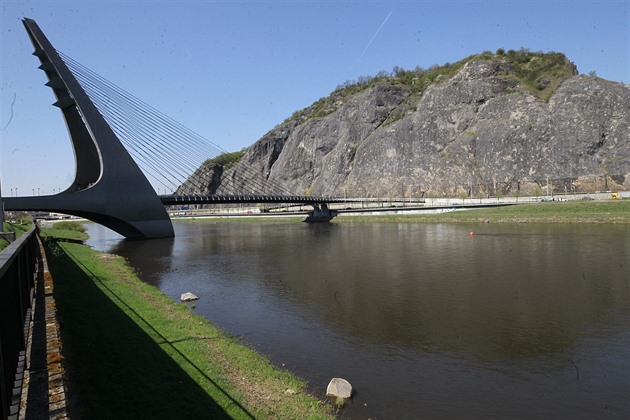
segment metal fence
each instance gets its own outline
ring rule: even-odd
[[[36,230],[35,224],[31,229],[12,243],[0,253],[0,399],[0,419],[9,418],[17,418],[20,404],[20,395],[22,390],[24,370],[26,366],[26,350],[31,312],[34,296],[34,287],[38,253]]]

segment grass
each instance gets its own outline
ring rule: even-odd
[[[3,225],[3,231],[6,232],[15,232],[17,237],[21,236],[22,234],[26,232],[30,229],[32,224],[30,223],[11,223],[5,222]]]
[[[431,214],[386,215],[341,217],[336,218],[334,222],[365,223],[385,222],[408,223],[480,223],[484,222],[499,223],[630,223],[630,200],[617,200],[615,201],[592,201],[586,202],[578,201],[523,204],[499,207]]]
[[[293,375],[274,366],[267,359],[216,328],[203,318],[193,313],[187,305],[175,302],[154,287],[143,283],[121,257],[99,252],[74,241],[67,241],[67,237],[52,229],[42,229],[49,266],[55,282],[55,295],[60,320],[69,384],[70,415],[81,418],[334,418],[333,409],[307,393],[306,383]]]
[[[4,222],[2,232],[15,232],[16,238],[20,237],[23,234],[31,228],[31,223],[27,223],[23,224],[19,223],[12,223]],[[0,238],[0,251],[7,247],[10,243],[9,241],[3,238]]]
[[[81,224],[77,222],[69,222],[66,221],[62,222],[58,222],[52,225],[55,227],[40,229],[40,236],[43,238],[53,238],[57,240],[76,241],[80,242],[88,239],[85,227]]]
[[[486,222],[497,223],[630,223],[630,199],[597,201],[575,201],[532,203],[469,210],[438,213],[365,215],[357,214],[335,218],[333,223],[482,223]],[[184,222],[223,223],[295,223],[303,221],[301,217],[261,217],[255,216],[236,217],[182,218],[177,221]]]

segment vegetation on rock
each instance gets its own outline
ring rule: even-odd
[[[562,82],[577,73],[576,67],[564,54],[556,52],[532,52],[528,49],[510,50],[506,51],[501,48],[494,53],[487,51],[472,55],[454,63],[446,63],[442,65],[434,65],[426,69],[419,66],[411,70],[395,66],[391,72],[381,71],[374,76],[361,76],[356,80],[349,80],[340,85],[328,96],[320,99],[307,108],[297,111],[284,122],[296,120],[300,124],[312,118],[324,117],[339,109],[349,98],[379,83],[387,83],[407,87],[413,95],[409,99],[415,100],[432,84],[443,82],[449,79],[459,72],[467,63],[477,61],[488,61],[493,63],[498,71],[497,75],[503,79],[513,82],[514,88],[508,88],[505,93],[522,92],[527,92],[546,102]]]
[[[240,161],[245,152],[245,149],[241,149],[243,150],[232,152],[226,152],[212,158],[210,158],[203,162],[203,166],[214,164],[223,166],[227,170]]]

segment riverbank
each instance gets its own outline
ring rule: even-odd
[[[99,225],[89,226],[93,247],[128,257],[147,280],[175,299],[187,289],[201,296],[194,310],[236,336],[242,336],[278,364],[307,379],[316,393],[323,389],[332,375],[348,378],[357,392],[342,413],[345,418],[464,418],[471,415],[504,418],[519,412],[525,417],[601,417],[623,405],[624,376],[630,356],[622,335],[628,316],[622,311],[627,300],[626,255],[630,224],[465,224],[329,223],[310,225],[296,221],[291,223],[175,223],[176,238],[158,243],[121,243]],[[598,379],[584,383],[585,372],[598,372]]]
[[[81,418],[301,418],[334,418],[333,408],[308,394],[306,382],[274,366],[264,357],[240,343],[239,337],[230,337],[193,312],[194,305],[177,303],[152,286],[143,283],[121,257],[96,251],[82,244],[80,232],[64,233],[43,228],[43,235],[50,270],[55,281],[55,296],[62,329],[63,352],[68,374],[69,415]]]
[[[338,217],[334,221],[354,223],[358,222],[373,223],[379,222],[400,223],[554,223],[630,223],[630,200],[611,200],[607,201],[575,201],[531,203],[497,207],[466,210],[446,211],[435,213],[427,213],[419,212],[412,214],[401,213],[392,215],[362,215],[354,217]]]
[[[13,233],[17,239],[19,237],[26,232],[31,228],[31,223],[25,223],[24,224],[18,223],[12,223],[4,222],[2,231],[8,233]],[[0,237],[0,250],[2,250],[12,242],[6,237]]]
[[[559,201],[517,204],[497,207],[487,207],[475,209],[459,209],[455,207],[451,209],[427,210],[413,210],[401,208],[392,208],[389,212],[372,213],[367,209],[363,212],[342,213],[332,221],[336,223],[554,223],[613,223],[630,224],[630,198],[621,200],[593,201]],[[272,217],[257,215],[248,215],[243,217],[233,216],[229,217],[217,216],[182,218],[177,220],[187,222],[228,223],[232,222],[275,223],[301,222],[303,215],[299,217],[284,217],[276,216]]]

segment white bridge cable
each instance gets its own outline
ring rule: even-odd
[[[179,132],[182,142],[188,148],[181,148],[182,152],[190,151],[189,156],[194,156],[192,151],[202,149],[212,148],[217,153],[224,152],[220,147],[211,143],[195,133],[156,110],[95,73],[76,62],[72,61],[69,57],[63,57],[69,60],[72,65],[73,73],[84,81],[91,82],[93,89],[85,90],[95,92],[95,89],[101,89],[104,97],[112,102],[113,106],[119,106],[123,103],[128,106],[128,110],[133,112],[138,121],[146,121],[146,125],[151,125],[151,129],[159,128],[163,130],[170,128],[171,133],[175,133]],[[182,133],[187,136],[181,136]]]
[[[197,152],[195,158],[191,147],[182,147],[178,148],[170,146],[182,143],[161,141],[159,135],[165,136],[161,129],[154,123],[150,126],[142,121],[147,119],[137,115],[139,107],[135,107],[127,101],[122,100],[120,95],[107,94],[95,83],[95,79],[86,78],[83,72],[78,71],[72,64],[73,72],[95,104],[104,116],[125,146],[131,148],[135,157],[147,165],[151,165],[160,172],[164,171],[168,173],[181,183],[192,170],[201,163],[202,153]],[[168,160],[164,159],[165,155],[169,156],[171,161],[175,161],[177,165],[167,164]],[[143,149],[147,153],[140,153]],[[159,149],[154,145],[160,145]]]
[[[172,183],[171,178],[167,178],[164,173],[164,167],[158,166],[159,161],[152,159],[150,152],[146,150],[146,146],[139,142],[131,141],[133,142],[125,142],[125,146],[131,149],[132,155],[150,168],[149,172],[166,188]],[[112,124],[111,128],[120,139],[133,139],[137,134],[130,130],[128,126],[124,124]],[[109,107],[107,104],[99,109],[107,120],[114,120],[119,117],[116,115],[125,110],[124,104],[118,107]],[[98,99],[92,94],[88,94],[92,100]]]
[[[164,123],[164,117],[159,115],[157,121],[153,115],[147,113],[142,107],[138,106],[137,102],[130,108],[127,98],[115,101],[120,104],[125,104],[125,112],[121,114],[119,107],[112,103],[112,93],[107,94],[105,90],[111,91],[110,86],[105,84],[101,87],[85,76],[75,68],[82,83],[87,85],[89,91],[93,91],[92,95],[102,100],[94,102],[102,102],[101,106],[106,109],[105,116],[114,121],[114,125],[113,129],[117,129],[118,133],[123,140],[134,140],[126,142],[126,146],[136,152],[136,158],[143,161],[144,164],[152,168],[154,172],[158,170],[153,163],[156,160],[164,162],[164,159],[159,159],[166,149],[170,150],[169,156],[185,155],[192,148],[186,147],[185,149],[175,150],[169,145],[174,144],[181,144],[181,142],[160,141],[160,137],[155,136],[155,123]],[[181,182],[196,168],[193,166],[188,166],[186,174],[178,171],[178,176],[174,176],[173,171],[173,165],[161,169],[170,173],[170,176],[177,179]],[[145,152],[152,152],[144,146],[146,138],[152,138],[161,147],[154,150],[160,153],[151,155]],[[260,180],[260,174],[257,174],[248,181],[259,189],[269,187],[269,183]],[[146,115],[145,121],[147,117],[151,123],[150,130],[141,132],[136,128],[139,126],[146,126],[149,124],[138,124],[138,121],[142,120],[142,114],[139,119],[136,112]],[[213,185],[216,189],[217,185],[213,182],[208,184],[209,179],[206,179],[198,177],[194,179],[199,190],[202,188],[202,184]],[[180,169],[190,162],[174,159],[179,162],[175,168]],[[129,96],[126,92],[114,92],[114,95],[119,98],[123,95]],[[232,183],[233,188],[228,189],[236,193],[242,193],[242,191],[234,188],[236,184]],[[241,165],[238,179],[243,179],[241,171],[248,168]],[[285,194],[287,189],[283,188]],[[164,176],[160,171],[159,175]],[[252,171],[244,171],[248,173]],[[132,100],[136,98],[131,97]]]
[[[134,129],[138,126],[138,119],[132,112],[139,111],[143,114],[143,109],[136,106],[130,109],[126,106],[125,114],[130,115],[126,118],[117,118],[116,114],[120,115],[119,109],[117,111],[115,106],[107,108],[111,110],[110,118],[116,121],[116,125],[127,126],[128,130],[124,131],[120,137],[139,140],[126,144],[133,149],[138,154],[138,158],[146,157],[143,161],[148,166],[155,168],[153,162],[156,158],[164,155],[165,149],[169,149],[171,156],[181,154],[185,154],[180,151],[176,151],[173,155],[173,148],[169,146],[172,142],[159,142],[160,138],[153,135],[155,131],[153,125],[150,131],[141,133],[140,135],[134,133]],[[147,137],[155,139],[160,146],[157,150],[159,152],[150,156],[143,152],[147,150],[144,145],[146,142],[142,141],[142,137],[147,138]],[[208,183],[209,180],[197,177],[193,179],[196,181],[197,189],[202,189],[204,183]],[[188,173],[179,172],[179,178],[180,182],[186,178],[188,174],[192,172],[193,167],[188,167]],[[259,189],[264,187],[263,183],[257,181],[260,179],[255,177],[249,182],[256,184]],[[109,105],[111,102],[109,95],[105,95],[103,99],[105,105]],[[176,167],[180,169],[183,163],[185,167],[186,162],[179,161]],[[243,193],[240,190],[232,188],[228,190],[235,193]],[[165,170],[171,172],[170,176],[173,177],[171,166]],[[83,83],[90,84],[91,80],[84,80]],[[149,118],[156,120],[149,115]],[[137,143],[141,147],[136,147]],[[214,184],[214,189],[218,186]],[[98,91],[94,92],[98,95]],[[132,124],[124,124],[130,122]],[[211,185],[215,183],[209,183]]]
[[[162,163],[162,161],[150,147],[150,143],[142,140],[153,137],[152,133],[142,133],[134,128],[133,124],[129,121],[134,115],[129,111],[127,104],[123,103],[117,106],[109,101],[98,107],[106,120],[117,122],[110,125],[112,129],[130,151],[134,157],[148,167],[147,170],[167,189],[172,190],[173,179],[181,180],[186,177],[186,173],[179,169],[185,166],[186,162],[176,159],[178,166],[165,167]],[[100,98],[99,92],[87,93],[93,101],[98,102]],[[81,80],[82,85],[87,86],[89,82],[85,82]],[[178,174],[172,174],[174,170]]]
[[[218,185],[211,179],[197,178],[193,181],[189,178],[205,161],[226,151],[155,109],[62,53],[58,52],[115,133],[137,161],[139,161],[141,169],[167,190],[174,191],[188,180],[188,185],[192,184],[192,189],[202,190],[205,185],[225,189],[220,193],[231,193],[242,194],[243,190],[237,191],[237,183],[242,185],[246,190],[256,190],[258,194],[296,195],[282,183],[272,182],[249,166],[241,165],[229,182]],[[243,185],[247,180],[249,187]]]

